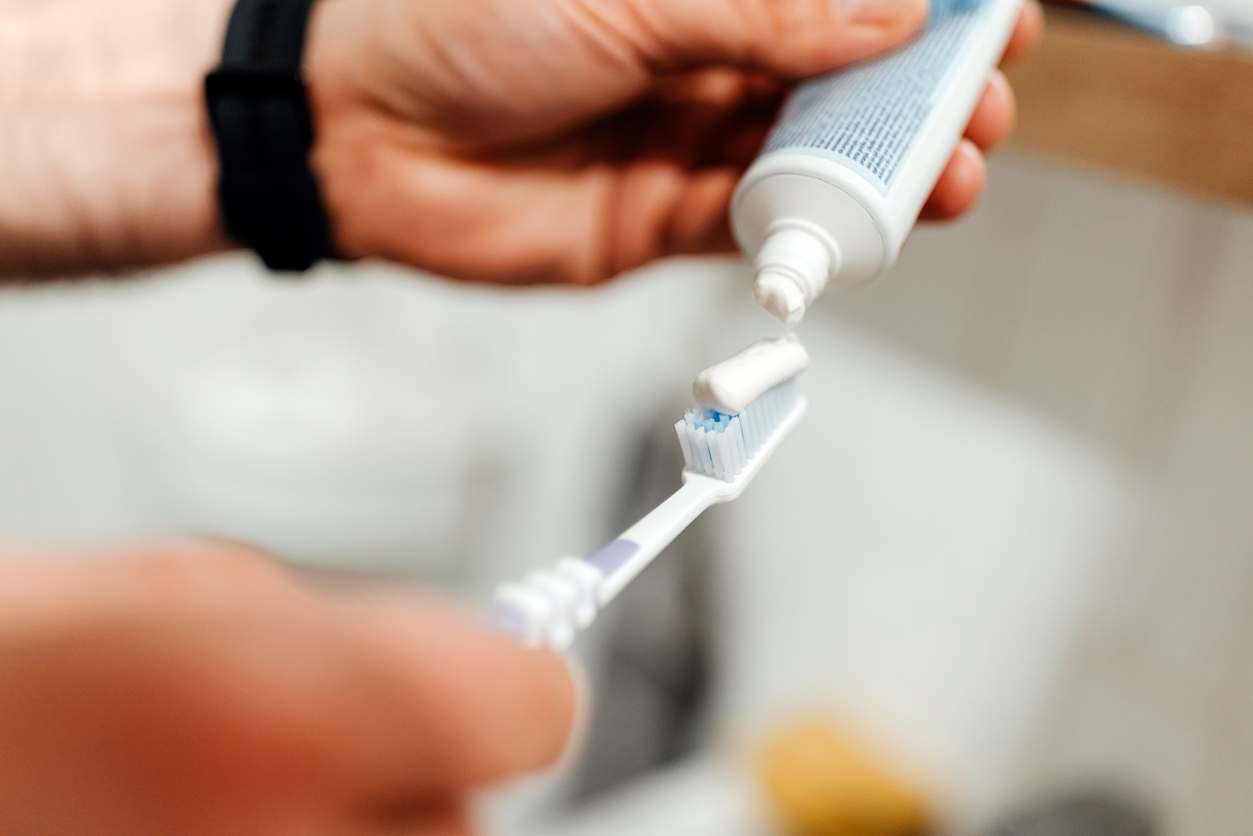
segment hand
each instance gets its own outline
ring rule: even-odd
[[[459,834],[471,832],[464,800],[469,789],[550,764],[562,750],[570,729],[575,697],[564,663],[550,652],[527,651],[474,625],[451,607],[396,589],[364,589],[337,595],[315,595],[265,559],[240,547],[207,543],[157,547],[87,563],[0,562],[0,832],[36,836],[348,834]]]
[[[319,138],[313,156],[342,254],[390,258],[465,279],[592,283],[666,254],[730,249],[726,203],[742,169],[754,155],[788,84],[888,49],[914,34],[925,17],[924,0],[319,0],[310,19],[306,70]],[[216,62],[232,0],[0,0],[0,145],[0,277],[60,275],[161,263],[228,248],[215,192],[216,154],[203,107],[202,77]],[[1005,138],[1013,121],[1013,98],[1003,78],[996,74],[922,217],[950,218],[972,206],[985,179],[980,153]],[[1028,50],[1043,21],[1036,0],[1029,0],[1006,57]]]
[[[924,0],[355,0],[320,0],[311,21],[306,62],[318,136],[314,160],[341,253],[404,261],[456,277],[512,282],[545,281],[593,283],[667,254],[731,249],[726,207],[740,173],[756,153],[786,85],[886,50],[915,34],[927,15]],[[994,74],[966,133],[922,214],[931,219],[951,218],[972,206],[982,189],[985,175],[981,153],[1005,139],[1013,123],[1013,95],[1000,72]],[[1043,17],[1035,0],[1028,1],[1006,57],[1026,52],[1039,33]]]

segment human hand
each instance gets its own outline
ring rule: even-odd
[[[756,153],[787,84],[890,49],[916,32],[926,18],[924,0],[400,0],[320,0],[310,23],[306,63],[318,139],[312,156],[340,251],[347,256],[380,256],[463,278],[513,282],[546,281],[593,283],[666,254],[730,250],[727,205],[740,174]],[[1012,128],[1013,95],[1000,72],[993,75],[966,132],[922,213],[925,219],[952,218],[972,206],[984,186],[983,152],[1001,142]],[[1028,0],[1006,57],[1029,50],[1042,26],[1037,0]]]
[[[112,555],[88,563],[0,562],[0,833],[33,836],[352,834],[465,834],[471,830],[465,803],[469,789],[550,764],[560,755],[571,727],[575,696],[564,663],[552,653],[526,650],[481,629],[449,606],[397,589],[362,589],[342,595],[316,595],[260,556],[234,545],[183,543]]]

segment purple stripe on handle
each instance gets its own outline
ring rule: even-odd
[[[609,577],[635,554],[639,549],[639,545],[631,540],[618,539],[585,558],[587,562],[599,569],[605,577]]]
[[[528,636],[528,627],[530,622],[526,615],[515,607],[510,605],[498,602],[492,608],[482,619],[482,624],[490,629],[496,630],[512,637],[520,641],[525,641]]]

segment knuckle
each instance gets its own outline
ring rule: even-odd
[[[758,31],[763,31],[771,35],[785,37],[800,37],[816,34],[813,27],[831,23],[835,17],[834,4],[829,0],[753,0],[742,5],[748,6],[744,15],[747,20],[761,27]]]

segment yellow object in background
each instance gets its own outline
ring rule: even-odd
[[[768,741],[761,749],[758,765],[764,793],[791,833],[797,836],[916,836],[930,831],[932,816],[922,793],[883,764],[866,749],[824,722],[808,722],[788,727]]]

